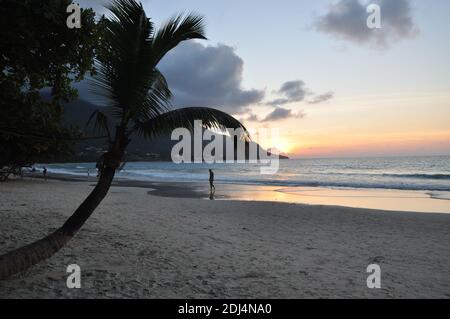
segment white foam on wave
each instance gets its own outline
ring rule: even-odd
[[[274,175],[260,175],[260,165],[223,163],[209,164],[199,164],[189,163],[177,164],[170,162],[128,162],[124,169],[115,175],[119,178],[143,181],[202,182],[208,181],[208,169],[212,168],[215,172],[216,182],[234,184],[291,187],[324,187],[331,188],[338,187],[360,189],[385,189],[412,190],[432,192],[431,196],[448,199],[450,188],[448,181],[450,169],[450,157],[436,158],[393,158],[370,159],[294,160],[280,162],[280,167],[278,173]],[[89,168],[94,175],[95,171],[95,163],[67,163],[46,165],[50,172],[80,176],[86,176]]]

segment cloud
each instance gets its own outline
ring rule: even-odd
[[[289,81],[284,83],[279,90],[275,91],[279,95],[283,97],[281,98],[275,99],[271,101],[267,102],[267,105],[275,106],[282,105],[294,102],[298,102],[304,100],[307,93],[307,89],[305,87],[305,83],[299,79],[295,81]]]
[[[196,106],[215,107],[232,114],[242,113],[247,106],[258,103],[263,99],[265,94],[264,90],[242,88],[242,83],[244,63],[232,47],[222,44],[214,46],[205,46],[198,42],[184,42],[172,51],[161,61],[159,68],[165,76],[174,95],[173,106]]]
[[[370,3],[377,4],[381,7],[381,29],[371,29],[367,27],[367,18],[370,14],[365,10],[369,3],[364,4],[357,0],[341,0],[331,6],[329,12],[324,15],[319,17],[315,22],[315,27],[319,31],[337,38],[359,44],[368,44],[376,47],[383,48],[402,39],[413,37],[418,34],[418,28],[415,24],[412,17],[412,9],[409,0],[380,0],[370,1]]]
[[[312,96],[315,94],[309,89],[305,87],[305,81],[297,80],[285,82],[277,91],[273,92],[280,97],[265,103],[267,105],[274,106],[278,106],[287,104],[295,102],[300,102],[304,100],[306,96]],[[309,104],[318,104],[329,100],[334,97],[334,93],[331,91],[320,95],[316,95],[313,99],[306,102]]]
[[[251,114],[244,120],[247,121],[253,122],[257,122],[259,121],[259,117],[255,114]]]
[[[330,92],[332,91],[326,93],[318,95],[317,95],[311,100],[307,101],[308,104],[317,104],[325,102],[333,98],[334,96],[334,92]]]
[[[279,90],[279,93],[286,95],[289,99],[294,100],[303,100],[306,94],[305,85],[306,84],[302,81],[288,81],[283,84]]]
[[[183,43],[166,55],[157,67],[163,73],[174,96],[171,104],[175,107],[196,106],[213,107],[231,114],[239,114],[249,111],[249,106],[261,102],[265,95],[265,90],[251,89],[247,90],[242,88],[242,76],[244,64],[243,60],[237,55],[232,47],[221,44],[214,46],[205,46],[200,43],[192,41]],[[104,98],[92,94],[90,83],[86,80],[74,85],[79,91],[79,96],[94,103],[105,104]]]
[[[290,118],[302,118],[304,117],[304,113],[300,110],[297,114],[291,111],[293,110],[280,107],[277,107],[263,119],[262,122],[274,121],[278,121]]]

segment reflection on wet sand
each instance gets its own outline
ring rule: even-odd
[[[333,189],[329,188],[297,187],[257,186],[242,185],[230,187],[227,185],[220,192],[227,195],[225,199],[251,200],[264,201],[276,201],[317,205],[324,205],[366,208],[401,211],[450,213],[450,201],[442,199],[433,198],[428,194],[422,191],[381,190],[377,189],[350,189],[340,188]]]
[[[444,194],[435,194],[431,195],[423,191],[412,191],[377,189],[324,188],[316,187],[290,187],[228,184],[217,184],[215,193],[211,195],[207,184],[201,183],[148,183],[136,185],[132,182],[118,182],[118,186],[135,186],[152,188],[148,194],[166,197],[173,197],[194,198],[214,200],[237,200],[268,201],[319,205],[340,206],[398,211],[424,212],[435,213],[450,213],[450,202]]]

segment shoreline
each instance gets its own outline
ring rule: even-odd
[[[73,240],[53,257],[24,273],[3,281],[0,286],[0,298],[421,298],[450,298],[450,255],[448,251],[450,215],[397,212],[330,206],[293,204],[278,202],[225,200],[212,201],[199,198],[168,198],[149,194],[149,188],[115,186]],[[38,239],[52,231],[66,220],[92,189],[92,183],[35,179],[31,181],[21,179],[0,184],[0,217],[0,254]],[[382,268],[382,289],[368,289],[366,285],[366,267],[374,262]],[[68,289],[66,285],[66,266],[75,263],[82,268],[82,289]]]
[[[214,200],[230,200],[276,202],[282,202],[294,204],[319,205],[380,210],[389,211],[397,211],[427,213],[437,213],[450,214],[450,198],[448,192],[412,190],[332,187],[280,186],[226,183],[216,183],[216,192],[213,197],[209,192],[208,182],[188,181],[147,181],[124,178],[116,178],[111,186],[136,187],[150,189],[149,194],[163,197],[176,198],[196,198]],[[78,176],[70,174],[51,173],[48,178],[62,181],[79,182],[87,182],[87,176]],[[41,174],[37,173],[32,174],[28,173],[24,178],[43,178]],[[96,183],[96,177],[91,175],[88,183]]]

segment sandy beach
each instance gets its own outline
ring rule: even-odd
[[[450,255],[448,247],[450,240],[450,215],[418,213],[392,212],[317,205],[307,205],[252,201],[212,201],[199,198],[172,198],[150,195],[148,188],[115,186],[98,209],[74,239],[55,256],[26,272],[0,283],[0,298],[215,298],[329,298],[333,297],[394,298],[450,298]],[[62,224],[92,188],[92,183],[34,179],[12,181],[0,184],[0,254],[38,239]],[[67,289],[66,284],[66,267],[70,264],[77,264],[81,267],[82,285],[81,289]],[[371,262],[381,265],[381,289],[368,289],[366,285],[366,268]]]

